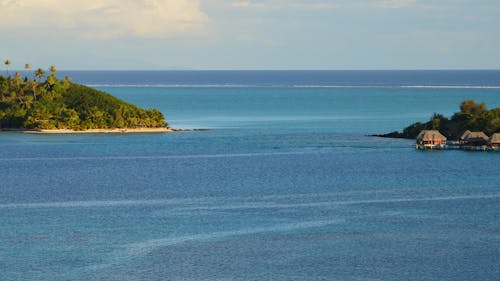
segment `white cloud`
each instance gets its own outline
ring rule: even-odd
[[[296,9],[309,10],[322,10],[335,9],[341,7],[339,4],[328,2],[315,2],[317,3],[311,2],[313,3],[294,3],[290,4],[290,6]]]
[[[335,3],[326,1],[319,2],[315,1],[310,2],[304,1],[278,0],[263,0],[258,2],[254,1],[250,1],[234,1],[230,3],[233,8],[265,8],[271,10],[295,9],[298,10],[316,10],[337,8],[339,5]]]
[[[107,39],[111,38],[130,37],[156,38],[173,36],[193,32],[201,32],[209,21],[207,15],[201,11],[199,0],[65,0],[0,0],[0,29],[36,33],[42,33],[54,35],[71,34],[78,37]]]
[[[311,1],[297,0],[262,0],[258,1],[242,0],[237,1],[232,1],[230,5],[234,8],[263,8],[273,10],[293,9],[298,10],[315,10],[319,11],[323,10],[340,9],[366,8],[387,9],[399,9],[418,5],[417,0],[361,0],[357,1],[347,0]],[[215,1],[220,3],[224,3],[224,1]]]
[[[260,8],[264,7],[264,4],[262,3],[257,3],[249,1],[237,1],[231,3],[231,6],[235,8]]]

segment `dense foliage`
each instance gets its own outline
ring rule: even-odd
[[[67,77],[62,80],[57,79],[55,67],[51,67],[49,76],[43,70],[39,69],[34,72],[33,78],[23,77],[18,72],[13,76],[0,76],[0,128],[14,129],[18,128],[35,129],[71,129],[75,130],[121,128],[147,128],[166,127],[167,124],[162,113],[154,108],[145,110],[116,98],[104,92],[73,83]],[[30,69],[28,64],[25,69]]]
[[[433,114],[429,121],[425,123],[417,122],[405,128],[402,133],[398,132],[389,133],[389,134],[383,136],[393,137],[414,138],[423,130],[439,130],[442,134],[451,139],[457,139],[463,131],[467,130],[474,131],[482,131],[488,135],[500,132],[500,108],[497,108],[489,110],[486,107],[485,103],[477,103],[473,100],[464,100],[460,106],[460,111],[456,113],[449,119],[440,114]]]

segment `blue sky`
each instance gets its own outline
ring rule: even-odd
[[[44,67],[54,64],[60,69],[297,69],[500,69],[500,0],[485,1],[450,0],[430,1],[408,0],[308,0],[92,0],[0,0],[0,30],[1,34],[0,59],[11,59],[14,68],[22,68],[26,62],[36,67]]]

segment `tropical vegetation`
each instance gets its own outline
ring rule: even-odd
[[[477,103],[473,100],[464,100],[460,106],[460,111],[455,113],[450,119],[440,114],[434,113],[430,119],[430,120],[424,123],[417,122],[407,127],[401,132],[394,132],[381,136],[391,137],[410,138],[414,138],[423,130],[438,130],[449,139],[457,139],[465,130],[476,131],[481,131],[489,135],[500,132],[500,108],[496,108],[488,110],[485,103]]]
[[[24,77],[20,72],[10,75],[10,60],[4,62],[6,69],[6,76],[0,75],[0,129],[65,129],[76,130],[99,129],[128,128],[155,128],[168,126],[162,113],[156,109],[143,109],[114,97],[109,94],[86,86],[73,83],[68,76],[63,79],[58,79],[56,75],[57,69],[52,65],[47,72],[40,68],[33,71],[30,64],[25,65],[26,73]]]

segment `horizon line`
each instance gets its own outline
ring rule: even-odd
[[[378,71],[382,72],[387,71],[500,71],[500,68],[458,68],[426,69],[422,68],[410,69],[400,69],[394,68],[396,69],[58,69],[57,72],[66,71],[87,71],[118,72],[122,71],[124,72],[131,71],[142,72],[140,71],[149,72],[157,72],[172,71],[181,72],[198,71],[202,72],[207,71],[216,72],[221,71],[247,72],[260,71],[278,71],[282,72],[317,71],[317,72],[326,71]],[[24,72],[33,71],[35,70],[17,69],[10,69],[9,72]],[[0,70],[0,73],[7,71],[5,70]]]

